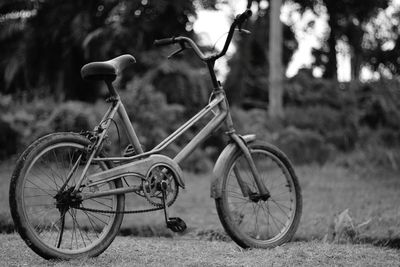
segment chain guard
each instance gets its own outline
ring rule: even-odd
[[[136,194],[146,199],[155,208],[142,209],[138,210],[118,211],[105,210],[89,208],[86,208],[82,206],[74,207],[76,209],[92,212],[111,214],[119,214],[121,213],[126,214],[130,214],[143,213],[155,211],[163,209],[162,200],[158,197],[157,193],[161,194],[161,198],[162,196],[161,191],[159,191],[155,188],[156,184],[162,180],[165,176],[168,181],[168,187],[167,191],[169,196],[173,196],[166,203],[169,208],[176,200],[179,193],[179,186],[172,170],[168,166],[161,164],[157,164],[149,170],[147,178],[143,177],[142,180],[142,185],[144,189],[142,192]],[[154,183],[152,190],[151,190],[153,194],[151,194],[145,190],[145,184],[149,182],[150,179],[155,179]],[[163,170],[167,170],[165,173],[163,173]],[[153,177],[156,175],[158,177]],[[154,200],[158,199],[159,201]]]

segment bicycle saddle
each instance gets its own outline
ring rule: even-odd
[[[90,80],[97,80],[114,81],[119,74],[125,69],[135,63],[136,61],[134,57],[128,54],[122,55],[107,61],[96,62],[92,62],[85,65],[81,68],[81,75],[83,79]]]

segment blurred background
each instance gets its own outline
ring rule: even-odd
[[[254,15],[244,26],[252,35],[236,34],[227,56],[216,64],[216,69],[227,93],[237,131],[242,134],[254,133],[282,149],[296,166],[304,192],[305,208],[302,224],[297,235],[299,239],[324,238],[335,223],[336,214],[349,208],[357,240],[400,245],[400,211],[399,207],[400,139],[400,0],[278,0],[274,1],[256,0],[250,5]],[[218,0],[73,0],[2,0],[0,4],[0,140],[1,180],[8,181],[17,155],[39,136],[56,131],[79,131],[92,129],[99,121],[107,106],[104,102],[107,92],[102,84],[84,82],[80,76],[80,68],[88,62],[106,60],[122,54],[132,54],[137,60],[135,66],[116,82],[126,107],[145,150],[149,150],[206,104],[212,88],[205,65],[189,50],[168,61],[167,57],[177,47],[157,48],[152,45],[155,39],[184,35],[194,39],[208,52],[218,51],[224,43],[229,26],[235,15],[245,10],[248,1]],[[209,176],[214,161],[225,144],[220,135],[214,135],[184,163],[190,177]],[[116,154],[128,143],[125,137],[119,139],[115,129],[110,139]],[[200,125],[187,134],[172,150],[176,151],[199,130]],[[192,224],[199,227],[201,219],[206,211],[197,212]],[[6,206],[4,212],[4,226],[11,220]],[[177,210],[195,210],[188,203]],[[208,188],[204,186],[206,192],[204,198],[208,199]]]

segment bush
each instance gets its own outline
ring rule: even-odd
[[[6,158],[16,153],[17,152],[17,148],[19,144],[20,136],[18,132],[7,122],[1,119],[0,120],[0,148],[1,146],[0,153],[0,158],[1,160]]]
[[[318,133],[307,130],[303,130],[292,127],[288,127],[279,133],[277,137],[273,143],[277,145],[289,158],[293,163],[298,164],[304,164],[316,162],[316,163],[323,164],[327,161],[334,150],[331,145],[329,145],[325,142],[323,137]]]
[[[149,85],[138,87],[133,83],[127,84],[128,90],[123,92],[121,97],[126,105],[127,112],[134,125],[137,134],[144,147],[148,150],[154,147],[176,129],[184,121],[182,115],[184,108],[177,104],[168,104],[164,95],[160,92],[155,91],[153,87]]]
[[[20,150],[20,147],[25,145],[26,140],[29,139],[32,133],[33,125],[36,122],[34,114],[25,108],[30,106],[29,105],[21,104],[16,104],[11,96],[4,95],[0,95],[0,145],[1,147],[0,158],[5,158],[12,155],[16,153]]]
[[[355,101],[355,96],[353,91],[347,89],[345,84],[341,84],[337,82],[323,79],[316,79],[306,72],[300,71],[296,76],[289,80],[289,81],[285,86],[285,90],[284,101],[287,106],[297,106],[306,107],[320,105],[336,109],[340,109],[345,106],[351,106]]]
[[[303,107],[290,107],[286,108],[284,122],[287,127],[292,126],[299,129],[309,130],[320,134],[326,142],[333,145],[338,149],[344,151],[348,151],[354,148],[358,137],[357,124],[357,120],[354,114],[338,110],[328,106],[316,105],[317,106]]]
[[[399,149],[384,148],[375,144],[371,144],[364,147],[362,147],[345,156],[336,158],[336,164],[342,166],[349,168],[355,169],[356,171],[377,172],[381,172],[382,169],[386,170],[399,171],[400,169],[400,153]]]
[[[236,128],[240,134],[248,134],[252,133],[257,135],[257,139],[267,141],[275,144],[286,153],[293,162],[297,164],[303,164],[315,162],[322,164],[326,162],[333,150],[333,146],[326,141],[326,137],[320,133],[325,131],[329,136],[335,130],[331,124],[337,127],[335,120],[340,121],[339,116],[340,114],[334,110],[327,107],[318,106],[307,109],[293,108],[287,109],[286,117],[283,123],[276,122],[270,119],[266,110],[254,109],[246,111],[241,109],[235,108],[232,109],[232,115]]]
[[[394,130],[400,130],[400,92],[398,89],[400,86],[400,82],[383,80],[380,81],[360,86],[358,100],[358,108],[360,111],[360,124],[368,127],[372,129],[385,128],[390,128]]]
[[[99,122],[94,111],[92,107],[85,103],[76,101],[70,101],[60,105],[60,106],[50,117],[47,122],[49,127],[53,132],[68,131],[79,132],[83,130],[90,130]]]
[[[206,173],[212,171],[214,165],[210,158],[211,158],[210,152],[209,149],[203,150],[205,149],[198,148],[186,159],[183,161],[182,166],[183,169],[196,173]]]
[[[2,145],[2,151],[1,153],[8,156],[24,149],[32,142],[39,137],[49,133],[60,131],[72,131],[79,132],[82,130],[90,130],[98,122],[99,115],[95,112],[93,107],[86,103],[75,101],[71,101],[59,104],[52,99],[35,99],[31,102],[17,102],[11,98],[5,97],[0,103],[0,110],[4,112],[0,116],[1,131],[0,129],[0,139],[4,139],[6,143]]]
[[[276,125],[276,123],[269,120],[268,118],[268,114],[266,110],[258,109],[245,110],[234,107],[232,107],[231,110],[232,117],[235,127],[239,134],[245,135],[246,134],[256,134],[258,139],[263,140],[267,140],[271,141],[273,138],[272,133],[278,130],[281,126]]]

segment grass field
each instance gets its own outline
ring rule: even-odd
[[[399,266],[400,256],[397,249],[379,248],[368,245],[327,244],[314,241],[310,242],[292,242],[270,250],[253,249],[249,250],[242,250],[232,242],[209,241],[188,239],[184,237],[165,238],[117,237],[108,249],[97,258],[75,260],[68,262],[46,261],[33,253],[17,235],[0,235],[0,266],[54,266],[58,267],[75,266],[206,266]]]
[[[400,247],[400,185],[400,179],[399,172],[368,168],[346,168],[332,163],[324,166],[313,165],[295,167],[302,188],[303,198],[303,213],[300,226],[295,236],[295,240],[308,241],[317,239],[321,240],[332,229],[335,216],[347,208],[354,225],[365,223],[365,225],[357,229],[353,242],[364,242],[395,247]],[[218,218],[213,200],[210,196],[210,174],[197,175],[185,173],[186,189],[181,191],[178,200],[171,209],[171,216],[178,216],[185,220],[188,226],[185,236],[211,240],[220,239],[226,240],[226,237]],[[173,236],[172,232],[165,228],[162,213],[158,212],[126,215],[121,230],[121,235],[152,236]],[[8,190],[10,178],[15,162],[11,160],[0,164],[0,200],[2,204],[0,208],[0,228],[2,232],[9,232],[12,227],[8,204]],[[135,208],[134,198],[127,195],[126,210]]]

